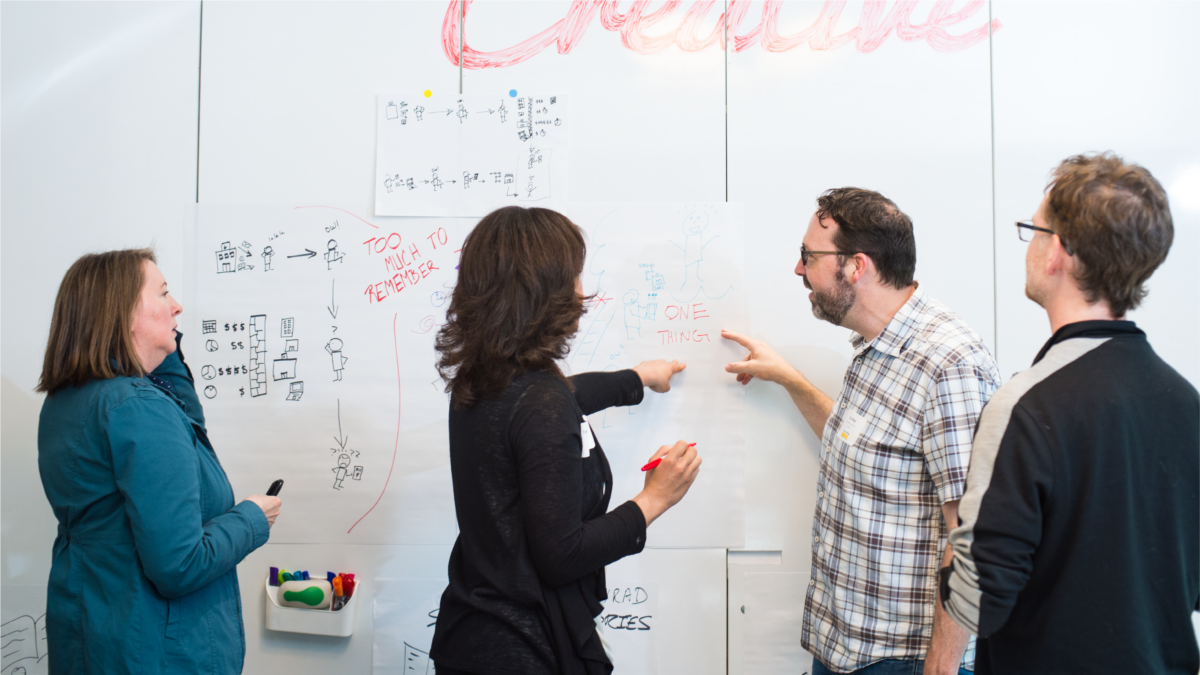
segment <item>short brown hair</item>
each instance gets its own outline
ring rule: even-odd
[[[1112,315],[1119,318],[1138,306],[1148,293],[1143,285],[1166,257],[1173,240],[1173,223],[1165,190],[1149,171],[1137,164],[1127,164],[1111,151],[1098,154],[1077,155],[1064,160],[1054,171],[1047,189],[1047,206],[1045,216],[1049,225],[1073,251],[1077,261],[1074,277],[1089,303],[1106,300]]]
[[[446,323],[438,332],[435,346],[440,355],[437,367],[456,408],[467,408],[483,397],[499,394],[523,371],[546,371],[566,380],[555,361],[566,356],[583,312],[583,299],[576,292],[576,281],[582,272],[587,253],[583,231],[564,216],[552,210],[511,206],[499,209],[484,217],[466,238],[461,254],[458,280],[451,297]]]
[[[145,261],[157,262],[152,249],[127,249],[84,255],[70,267],[61,283],[55,302],[42,372],[36,390],[51,395],[67,387],[81,385],[96,379],[109,379],[120,375],[141,377],[145,372],[135,350],[132,334],[133,317],[139,303],[144,282],[143,268]]]
[[[878,192],[854,187],[828,189],[817,198],[817,219],[830,218],[839,225],[832,242],[837,250],[852,253],[862,252],[870,257],[878,270],[883,283],[900,290],[912,285],[916,262],[916,248],[911,219],[890,200]]]

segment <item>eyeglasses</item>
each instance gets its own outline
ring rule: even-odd
[[[1058,236],[1061,243],[1069,256],[1073,256],[1073,250],[1057,232],[1049,229],[1036,226],[1030,221],[1017,221],[1016,224],[1019,239],[1023,242],[1029,243],[1033,237],[1033,231],[1039,231]]]
[[[809,263],[810,258],[815,255],[840,255],[845,256],[856,255],[852,252],[834,251],[810,251],[802,244],[800,248],[801,256],[801,262],[803,266],[807,267]]]

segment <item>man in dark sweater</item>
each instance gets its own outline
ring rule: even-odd
[[[975,436],[966,492],[959,509],[960,526],[950,534],[954,562],[941,571],[941,595],[952,619],[978,635],[976,673],[1197,673],[1200,658],[1190,616],[1200,605],[1200,397],[1193,386],[1155,354],[1142,331],[1124,317],[1146,294],[1143,284],[1166,257],[1174,233],[1165,191],[1147,170],[1109,154],[1070,157],[1058,167],[1033,221],[1016,223],[1022,240],[1028,241],[1026,295],[1047,310],[1053,335],[1028,369],[1003,386],[984,408]]]

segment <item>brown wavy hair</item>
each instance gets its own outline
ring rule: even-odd
[[[1139,305],[1148,292],[1144,284],[1166,258],[1173,241],[1173,222],[1166,192],[1158,181],[1144,167],[1124,161],[1112,152],[1071,156],[1054,170],[1047,192],[1046,220],[1064,242],[1072,247],[1078,263],[1073,277],[1089,303],[1106,300],[1113,317],[1120,318]]]
[[[576,282],[582,272],[586,256],[585,233],[565,216],[544,208],[503,207],[484,217],[466,239],[461,252],[458,278],[447,313],[447,321],[437,334],[438,368],[455,408],[470,408],[480,399],[501,393],[516,376],[527,371],[550,372],[567,381],[556,362],[566,356],[584,310],[584,299],[576,291]]]
[[[36,390],[51,395],[65,388],[84,384],[92,380],[113,378],[119,375],[141,377],[145,373],[133,343],[132,331],[133,317],[140,301],[144,279],[143,268],[146,261],[157,262],[152,249],[128,249],[84,255],[69,268],[62,281],[55,302],[41,376]]]

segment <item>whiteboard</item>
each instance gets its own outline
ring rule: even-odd
[[[369,219],[358,209],[312,204],[281,206],[197,205],[189,228],[190,260],[186,351],[205,403],[208,426],[237,494],[248,494],[283,476],[290,500],[289,519],[280,519],[270,534],[273,543],[450,544],[457,534],[449,466],[448,399],[435,365],[434,337],[444,321],[463,240],[473,221],[441,218]],[[660,519],[648,533],[648,545],[672,547],[736,547],[742,544],[742,389],[724,377],[720,366],[737,352],[718,337],[721,324],[743,322],[741,224],[728,204],[568,205],[562,210],[589,233],[591,251],[584,276],[585,292],[596,297],[565,366],[572,372],[624,369],[658,357],[692,362],[669,395],[649,394],[641,406],[599,412],[591,421],[614,467],[613,503],[635,497],[645,476],[638,470],[658,447],[684,437],[699,442],[707,462],[688,499]]]

